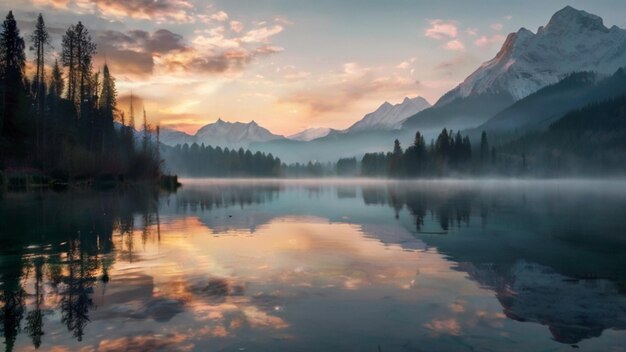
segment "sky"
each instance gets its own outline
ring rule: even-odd
[[[626,4],[623,0],[567,1],[553,0],[497,1],[493,0],[439,1],[379,0],[6,0],[0,0],[0,15],[13,10],[23,35],[27,36],[32,32],[37,14],[42,13],[53,39],[47,63],[52,64],[61,46],[61,37],[69,25],[82,21],[86,25],[99,48],[93,69],[99,70],[106,61],[116,79],[121,109],[126,110],[130,92],[136,97],[135,110],[145,108],[151,125],[159,125],[192,133],[200,127],[217,120],[249,122],[253,120],[277,134],[289,135],[311,127],[347,128],[386,101],[399,104],[405,97],[422,96],[433,104],[443,94],[457,85],[482,63],[494,57],[508,34],[524,27],[534,32],[548,21],[552,14],[567,5],[599,15],[607,26],[626,27]]]

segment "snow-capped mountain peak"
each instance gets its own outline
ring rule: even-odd
[[[557,82],[572,72],[595,71],[604,74],[611,74],[626,64],[626,30],[614,26],[609,29],[603,23],[601,17],[567,6],[553,15],[547,25],[541,27],[534,33],[524,28],[508,35],[500,50],[493,59],[483,64],[457,87],[442,97],[436,105],[444,105],[455,99],[484,94],[508,95],[516,101],[544,87]]]
[[[272,140],[284,138],[283,136],[273,134],[268,130],[258,125],[254,120],[248,123],[236,122],[227,122],[220,118],[215,122],[204,126],[197,131],[195,135],[189,135],[179,131],[166,129],[164,127],[161,140],[164,144],[173,145],[188,143],[194,143],[216,146],[235,148],[243,147],[246,148],[252,143],[257,142],[264,142]]]
[[[562,34],[574,31],[582,32],[592,30],[604,32],[609,31],[604,25],[601,17],[591,14],[581,10],[577,10],[570,6],[566,6],[566,7],[556,12],[545,27],[540,27],[539,32],[552,32],[555,34]]]
[[[332,129],[328,128],[321,127],[319,128],[309,128],[295,134],[287,136],[288,139],[300,141],[309,141],[327,136],[330,133]]]
[[[388,130],[399,129],[404,121],[409,117],[431,106],[423,97],[410,98],[406,97],[401,103],[393,105],[386,101],[376,110],[366,115],[345,131],[349,132],[353,132],[369,130]]]

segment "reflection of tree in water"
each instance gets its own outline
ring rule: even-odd
[[[34,259],[33,262],[35,274],[35,282],[34,286],[35,296],[35,308],[29,312],[26,317],[26,328],[25,328],[32,340],[33,346],[38,349],[41,344],[41,339],[43,334],[43,316],[42,307],[44,295],[43,294],[43,274],[44,258],[40,256]]]
[[[91,296],[96,279],[98,264],[97,258],[86,255],[81,249],[80,241],[71,241],[68,243],[67,258],[67,262],[68,274],[62,280],[64,287],[61,291],[61,306],[62,316],[61,320],[79,341],[82,341],[85,326],[89,321],[89,309],[94,305]]]
[[[216,208],[226,208],[236,206],[243,208],[250,205],[261,204],[274,201],[279,195],[281,188],[279,185],[232,184],[216,184],[212,185],[204,185],[199,190],[192,187],[184,188],[177,193],[176,198],[176,207],[179,212],[190,211],[195,212],[199,211],[204,212]]]
[[[442,230],[447,232],[452,227],[459,227],[463,225],[469,225],[472,212],[472,199],[479,199],[478,194],[470,191],[446,192],[440,192],[427,189],[423,189],[397,186],[390,186],[385,189],[381,187],[363,187],[363,200],[366,205],[387,205],[394,209],[395,218],[398,218],[401,210],[406,206],[409,212],[414,217],[416,230],[421,231],[428,213],[432,214],[437,220]],[[487,212],[480,212],[486,218]]]
[[[21,327],[21,321],[24,315],[25,307],[25,299],[26,293],[21,282],[22,272],[24,264],[20,255],[13,255],[9,256],[10,260],[7,260],[2,267],[2,273],[0,287],[0,303],[3,307],[0,311],[0,319],[3,323],[0,327],[5,340],[5,351],[12,351],[16,339]]]
[[[93,306],[92,294],[99,278],[105,283],[109,281],[109,269],[114,263],[113,233],[132,233],[134,225],[134,214],[143,214],[145,229],[155,218],[150,214],[156,212],[157,200],[154,193],[141,190],[136,193],[130,192],[80,195],[74,194],[52,194],[41,197],[26,195],[10,204],[11,212],[5,211],[8,203],[0,201],[0,228],[8,230],[0,232],[0,314],[1,328],[7,352],[13,350],[16,339],[21,329],[29,336],[35,348],[39,348],[45,335],[44,330],[45,313],[44,302],[60,302],[58,307],[48,307],[60,310],[61,321],[76,339],[82,340],[89,318],[89,313]],[[31,272],[33,282],[32,293],[27,291],[22,281],[28,280]],[[40,247],[40,243],[51,243],[48,248]],[[26,297],[34,298],[27,305]],[[60,298],[46,300],[46,296]]]

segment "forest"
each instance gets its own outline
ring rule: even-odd
[[[418,131],[415,136],[413,144],[404,150],[397,139],[395,139],[392,152],[384,153],[366,153],[361,160],[361,175],[366,176],[413,177],[429,177],[465,174],[483,173],[493,171],[496,160],[496,148],[490,148],[486,133],[482,133],[479,151],[473,151],[469,137],[461,135],[460,130],[455,133],[444,128],[435,141],[431,142],[430,146],[426,145],[423,135]]]
[[[137,133],[134,110],[127,118],[117,107],[117,94],[115,80],[106,63],[100,68],[94,68],[94,57],[97,53],[97,48],[86,26],[80,21],[68,28],[62,37],[61,52],[54,52],[51,46],[51,32],[47,29],[43,16],[39,15],[34,32],[23,36],[11,11],[2,23],[0,37],[0,169],[7,173],[19,173],[36,174],[61,182],[68,182],[101,178],[137,180],[154,179],[160,175],[159,155],[152,134],[156,133],[156,144],[158,144],[158,126],[154,133],[147,123],[145,111],[143,115],[142,132]],[[33,51],[34,59],[32,65],[27,62],[26,47]]]
[[[281,160],[272,155],[259,152],[253,153],[249,150],[241,148],[237,150],[233,149],[200,145],[194,143],[181,145],[175,147],[161,146],[161,154],[166,162],[166,170],[189,177],[248,177],[252,176],[265,177],[277,177],[283,175]]]

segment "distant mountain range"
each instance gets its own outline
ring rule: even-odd
[[[161,142],[167,145],[173,146],[186,143],[190,144],[195,143],[215,146],[235,148],[241,147],[246,148],[252,144],[286,139],[306,142],[325,137],[332,133],[352,133],[356,132],[399,129],[407,118],[431,106],[423,97],[410,98],[406,97],[401,103],[393,105],[388,102],[383,103],[378,109],[371,113],[367,114],[360,120],[344,131],[336,130],[329,128],[310,128],[295,134],[286,137],[274,134],[253,121],[249,123],[232,122],[226,122],[220,119],[214,123],[203,126],[193,135],[164,127],[161,132]]]
[[[626,64],[626,30],[616,27],[607,28],[600,17],[567,6],[553,15],[547,25],[539,28],[536,33],[523,28],[508,36],[497,55],[491,60],[484,63],[456,87],[444,95],[432,106],[422,98],[405,98],[402,103],[394,105],[386,102],[344,131],[325,128],[309,129],[286,138],[272,133],[253,123],[247,124],[219,122],[204,127],[194,136],[175,131],[168,131],[160,139],[167,144],[195,142],[223,146],[242,146],[279,156],[284,162],[335,161],[341,157],[362,156],[365,152],[390,151],[394,139],[399,139],[403,146],[411,143],[416,131],[421,131],[428,143],[444,128],[464,131],[476,144],[482,131],[486,131],[493,145],[508,145],[511,151],[521,151],[517,139],[549,145],[544,139],[524,138],[528,135],[555,136],[555,130],[546,135],[553,124],[562,132],[573,119],[560,120],[591,104],[608,104],[613,108],[616,99],[626,93],[626,74],[623,68]],[[576,120],[577,129],[588,125]],[[595,127],[598,133],[606,134],[606,129]],[[603,123],[615,123],[611,119],[605,118]]]
[[[215,122],[204,126],[197,131],[194,135],[190,135],[183,132],[166,128],[161,129],[161,142],[167,145],[174,146],[178,144],[193,143],[232,148],[247,148],[251,143],[258,142],[266,142],[279,139],[284,139],[284,136],[273,134],[268,130],[260,126],[254,121],[247,123],[236,122],[232,123],[219,119]]]

